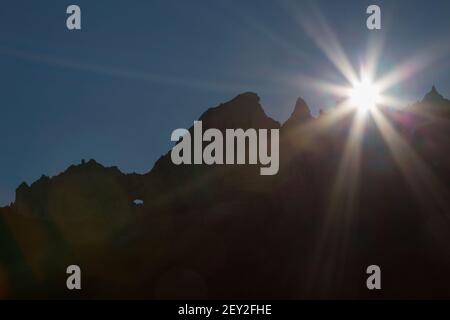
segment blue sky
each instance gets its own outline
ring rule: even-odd
[[[345,1],[252,1],[248,0],[218,1],[180,1],[168,0],[136,1],[76,0],[69,2],[58,0],[29,1],[17,0],[11,1],[3,0],[0,6],[0,204],[6,204],[13,200],[15,188],[23,181],[31,183],[43,174],[53,176],[83,159],[93,158],[105,165],[117,165],[124,172],[146,172],[152,167],[155,160],[170,147],[170,132],[177,128],[188,127],[207,109],[246,91],[257,92],[268,115],[281,122],[287,119],[298,96],[302,96],[316,114],[320,107],[332,106],[335,97],[313,90],[299,78],[308,77],[345,83],[344,79],[298,22],[303,17],[312,17],[313,10],[319,12],[333,31],[355,68],[364,60],[367,44],[371,39],[384,37],[385,42],[380,61],[380,74],[388,72],[407,59],[440,43],[450,42],[450,2],[445,0]],[[392,88],[393,92],[410,101],[419,100],[434,83],[445,96],[450,97],[450,56],[446,55],[412,77]],[[66,6],[77,3],[82,9],[82,32],[71,32],[65,28]],[[369,4],[379,4],[382,9],[383,32],[367,30],[365,10]]]

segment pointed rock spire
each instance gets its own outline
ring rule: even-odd
[[[302,124],[308,121],[312,118],[310,110],[306,102],[300,97],[297,100],[294,110],[289,119],[284,123],[282,128],[285,129],[291,128]]]
[[[435,86],[436,85],[433,85],[431,91],[426,94],[423,100],[424,101],[436,101],[443,100],[444,98],[437,90]]]

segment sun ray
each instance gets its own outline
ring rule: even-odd
[[[374,109],[372,112],[373,118],[395,161],[399,169],[422,207],[427,214],[424,218],[433,234],[438,237],[445,237],[448,241],[448,236],[445,232],[450,225],[450,219],[448,215],[449,210],[443,190],[447,190],[427,165],[415,152],[401,136],[396,131],[385,117],[380,110]]]
[[[355,208],[355,200],[357,196],[359,188],[359,177],[361,161],[361,155],[362,135],[366,121],[367,114],[358,109],[354,114],[354,118],[348,135],[347,140],[334,182],[332,186],[328,208],[322,224],[319,237],[316,243],[315,252],[315,257],[310,266],[310,271],[312,275],[308,290],[317,285],[316,281],[324,281],[318,287],[324,288],[331,287],[339,284],[329,282],[333,279],[336,281],[341,281],[340,274],[345,269],[345,260],[349,233]],[[334,254],[325,256],[322,252],[326,252],[334,252]]]
[[[145,81],[153,83],[181,87],[185,87],[193,89],[199,89],[220,92],[239,92],[244,88],[252,87],[252,85],[243,83],[227,83],[218,81],[213,83],[205,80],[182,78],[178,76],[156,74],[148,72],[115,66],[110,66],[88,63],[54,56],[25,52],[18,50],[0,47],[0,55],[12,57],[35,62],[52,66],[82,71],[115,77],[128,79]]]
[[[403,109],[408,106],[411,102],[411,101],[404,99],[399,98],[394,96],[383,93],[379,98],[378,104],[381,106],[391,107],[397,109]]]
[[[306,149],[312,147],[317,143],[317,139],[322,135],[327,133],[337,124],[343,119],[350,115],[354,110],[348,103],[347,101],[343,101],[334,108],[332,112],[327,113],[321,117],[316,121],[305,123],[290,131],[289,135],[292,137],[301,137],[301,139],[290,139],[295,141],[293,146],[297,148],[301,148]]]
[[[415,75],[424,70],[431,65],[435,63],[440,59],[444,57],[450,50],[450,46],[446,44],[447,45],[435,45],[407,59],[391,71],[379,79],[377,83],[381,91],[385,91],[399,83],[403,82],[411,78]]]
[[[303,88],[309,88],[318,92],[331,94],[337,97],[345,97],[349,96],[351,92],[351,88],[347,86],[342,85],[330,82],[303,75],[295,78],[294,81],[296,83],[301,83]]]
[[[313,5],[306,15],[303,11],[299,9],[297,5],[291,2],[287,7],[292,12],[294,12],[294,18],[297,23],[305,32],[308,36],[322,51],[337,70],[351,83],[357,82],[357,74],[353,68],[343,48],[339,42],[337,37],[332,30],[326,21],[325,17],[321,13],[319,8]]]
[[[369,42],[367,48],[365,62],[365,68],[368,76],[373,79],[377,76],[379,62],[382,52],[384,46],[385,38],[384,32],[378,36],[376,35],[369,38]]]

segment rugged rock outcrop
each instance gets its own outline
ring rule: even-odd
[[[77,295],[65,289],[65,266],[76,263],[82,266],[87,279],[82,292],[84,297],[199,298],[450,298],[450,237],[449,102],[433,88],[422,101],[401,111],[380,110],[389,126],[380,127],[373,117],[367,117],[364,130],[359,137],[352,136],[353,113],[346,118],[333,118],[333,111],[313,119],[305,102],[299,99],[290,118],[282,126],[265,115],[256,93],[244,93],[228,102],[206,111],[200,118],[205,128],[280,128],[280,170],[277,176],[261,176],[255,166],[241,165],[219,166],[176,166],[171,163],[169,154],[163,155],[148,174],[122,174],[116,167],[106,168],[92,160],[71,167],[57,177],[43,177],[31,185],[21,184],[17,190],[14,205],[0,210],[0,279],[13,297],[73,297]],[[366,267],[372,264],[380,265],[383,272],[383,292],[374,294],[365,289]],[[142,205],[135,205],[136,198],[144,201]]]

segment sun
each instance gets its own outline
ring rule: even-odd
[[[369,110],[375,108],[380,101],[380,91],[377,85],[368,79],[364,79],[354,84],[350,91],[349,96],[349,100],[351,105],[356,108],[363,110]]]

